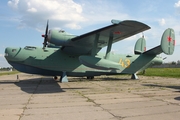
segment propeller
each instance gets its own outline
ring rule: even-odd
[[[48,35],[48,26],[49,20],[47,20],[46,30],[45,31],[45,35],[42,35],[42,37],[44,37],[43,48],[44,50],[47,45],[48,39],[47,41]]]

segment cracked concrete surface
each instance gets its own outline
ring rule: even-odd
[[[20,73],[19,76],[20,80],[16,80],[16,75],[0,76],[0,119],[5,120],[43,120],[58,120],[56,119],[67,120],[71,119],[78,120],[150,120],[154,119],[165,120],[179,120],[180,116],[180,79],[171,78],[149,77],[140,76],[140,80],[129,80],[130,76],[109,76],[95,77],[95,80],[89,81],[84,78],[69,78],[70,82],[68,83],[60,83],[56,81],[49,77],[38,76],[36,75],[31,75]]]

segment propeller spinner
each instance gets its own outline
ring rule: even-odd
[[[45,30],[45,35],[42,35],[43,38],[44,36],[43,48],[44,50],[47,45],[48,39],[48,26],[49,20],[47,20],[46,31]]]

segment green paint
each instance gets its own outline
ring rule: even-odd
[[[135,48],[135,53],[139,53],[134,55],[114,54],[111,53],[111,48],[112,44],[116,42],[124,39],[141,32],[150,28],[150,27],[142,23],[135,21],[127,20],[125,21],[119,21],[109,26],[78,36],[71,35],[63,31],[54,30],[50,30],[47,35],[52,47],[48,47],[44,49],[40,47],[11,48],[10,47],[6,48],[5,52],[5,56],[8,62],[18,70],[23,72],[36,74],[51,75],[57,76],[55,75],[66,76],[62,73],[66,73],[67,76],[76,76],[74,77],[83,76],[96,76],[103,75],[126,74],[132,74],[135,76],[137,72],[144,70],[149,67],[156,65],[162,64],[162,58],[158,57],[157,55],[163,52],[169,55],[174,52],[174,46],[175,40],[174,31],[171,29],[167,29],[164,33],[162,37],[161,45],[149,50],[144,52],[144,48],[146,47],[146,43],[144,38],[140,38],[136,43]],[[107,50],[105,54],[98,51],[107,45]],[[166,49],[166,45],[168,46]]]

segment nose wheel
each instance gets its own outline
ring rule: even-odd
[[[56,76],[54,76],[53,79],[56,80],[59,78]]]

